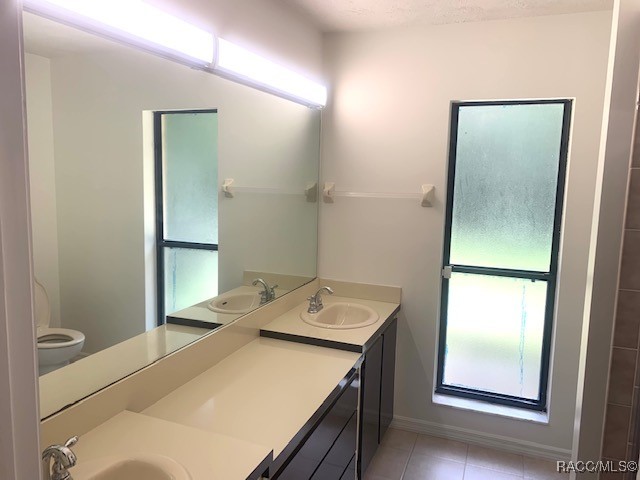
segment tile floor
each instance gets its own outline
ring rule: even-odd
[[[557,473],[555,462],[501,451],[444,439],[422,435],[395,429],[389,429],[366,473],[364,480],[516,480],[520,479],[535,480],[566,480],[570,475]]]

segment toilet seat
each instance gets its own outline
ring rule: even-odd
[[[69,347],[82,343],[85,339],[85,335],[81,332],[75,330],[60,328],[37,327],[37,347],[40,349],[51,349]]]
[[[37,348],[42,350],[57,349],[61,349],[67,347],[71,347],[85,342],[85,336],[82,332],[75,330],[63,328],[53,328],[49,327],[50,321],[50,304],[46,289],[35,279],[35,315],[37,323]]]
[[[35,317],[37,325],[36,334],[37,340],[38,362],[39,374],[43,375],[51,372],[68,364],[81,353],[85,340],[85,336],[82,332],[70,329],[50,327],[50,305],[46,289],[35,279]]]

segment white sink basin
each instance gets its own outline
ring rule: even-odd
[[[313,314],[308,313],[306,308],[299,314],[304,322],[317,327],[332,329],[352,329],[359,328],[374,324],[379,319],[379,315],[371,308],[365,305],[355,303],[339,302],[326,305],[319,313]]]
[[[211,310],[218,313],[237,314],[247,313],[260,305],[260,300],[261,296],[259,292],[252,293],[247,293],[225,294],[218,296],[211,300],[207,306]]]
[[[177,462],[167,456],[152,454],[142,454],[129,457],[103,457],[85,463],[81,462],[70,470],[74,479],[79,480],[191,480],[189,473]]]

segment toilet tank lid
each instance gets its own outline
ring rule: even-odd
[[[47,293],[43,285],[39,283],[37,279],[35,279],[35,319],[38,327],[49,327],[50,323],[50,305]]]

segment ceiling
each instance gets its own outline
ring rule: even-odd
[[[302,12],[325,32],[374,30],[393,27],[453,23],[583,12],[612,9],[612,0],[277,0],[288,4]],[[35,15],[24,12],[23,18],[24,28],[25,51],[47,57],[52,57],[93,51],[117,49],[118,44],[99,37]]]
[[[302,11],[318,25],[324,32],[371,30],[402,26],[455,23],[573,13],[612,9],[612,0],[279,0]]]

